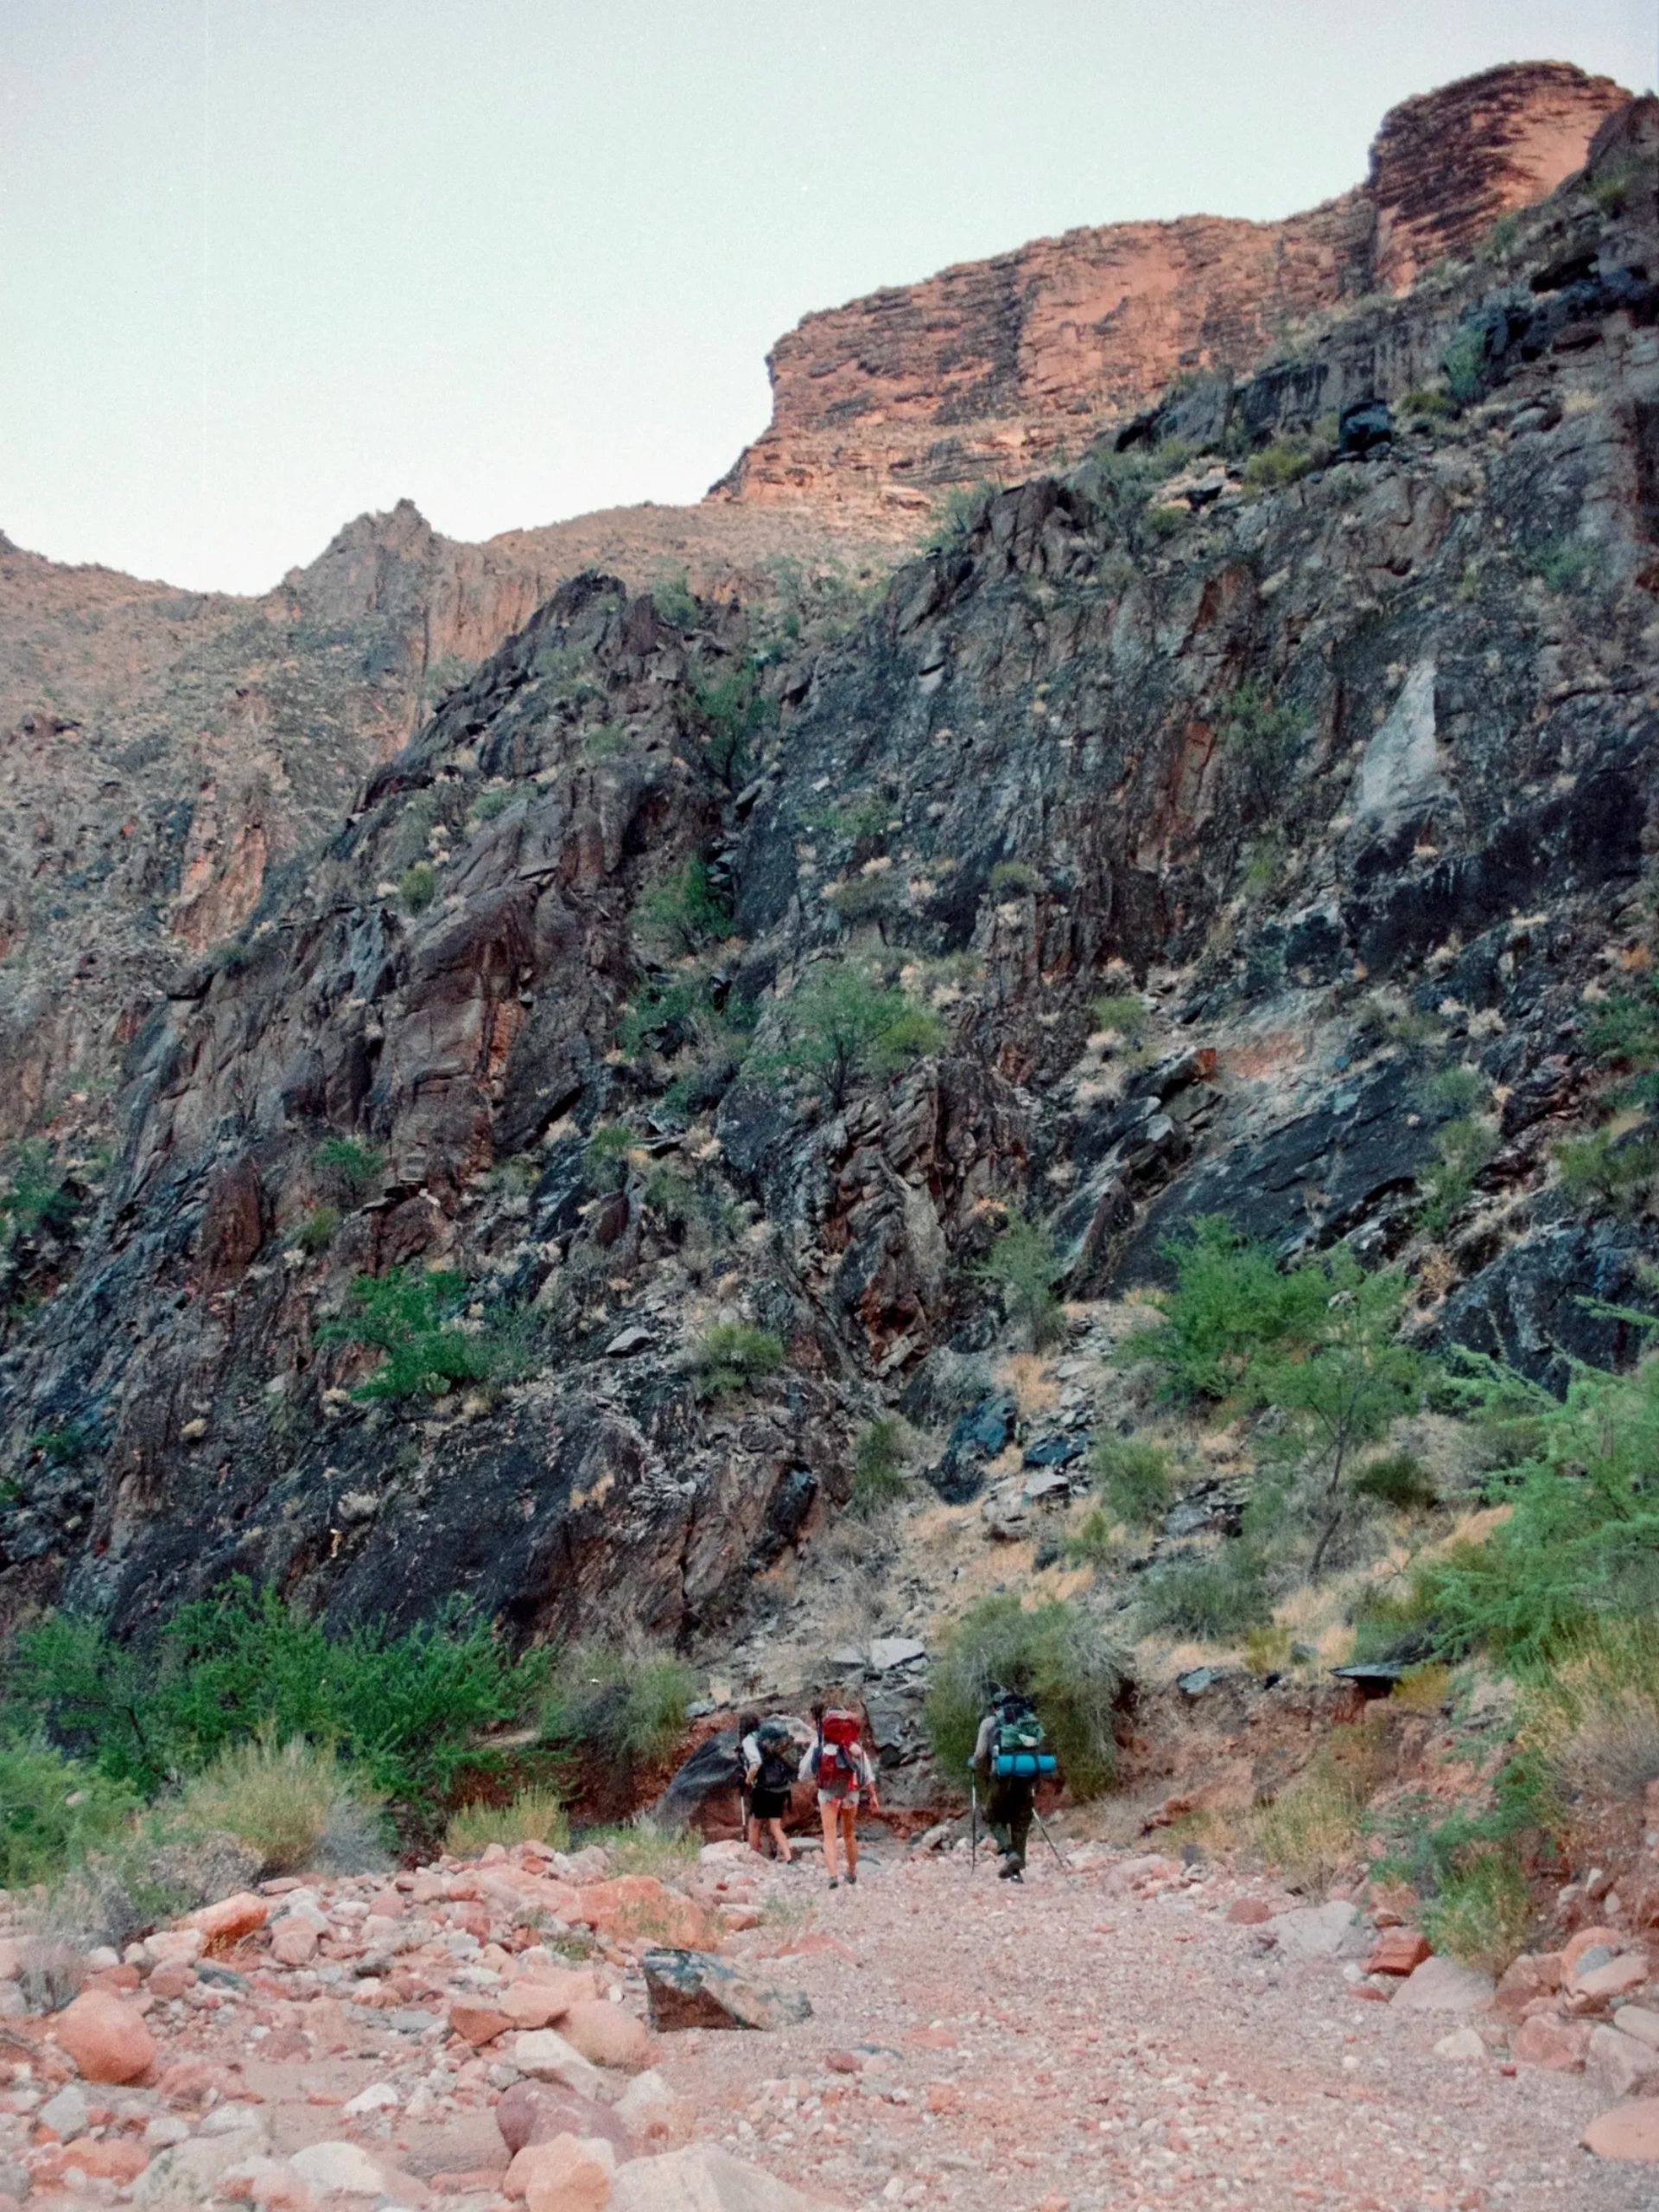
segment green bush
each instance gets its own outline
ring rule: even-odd
[[[661,1764],[678,1747],[685,1733],[687,1708],[696,1694],[697,1680],[686,1663],[660,1647],[591,1640],[569,1646],[556,1662],[543,1732],[564,1751],[582,1753],[625,1778]]]
[[[711,886],[706,862],[694,856],[677,872],[652,891],[641,900],[639,913],[646,935],[680,953],[691,953],[730,933],[733,920],[728,908]]]
[[[1145,1439],[1106,1436],[1096,1441],[1090,1457],[1096,1488],[1108,1509],[1121,1520],[1137,1529],[1154,1524],[1167,1510],[1173,1496],[1168,1452]]]
[[[1210,1641],[1231,1642],[1271,1618],[1272,1602],[1262,1560],[1240,1541],[1230,1541],[1218,1553],[1192,1553],[1147,1574],[1142,1582],[1140,1611],[1143,1630]]]
[[[1251,798],[1260,806],[1269,803],[1277,794],[1308,728],[1307,715],[1300,709],[1274,700],[1260,685],[1248,680],[1235,688],[1220,718],[1218,734],[1228,756],[1239,760]]]
[[[474,823],[481,824],[498,818],[512,806],[519,795],[514,789],[508,787],[494,787],[481,791],[473,801],[469,809],[469,817]]]
[[[584,1181],[589,1191],[604,1195],[620,1189],[626,1179],[631,1156],[641,1141],[638,1132],[626,1123],[607,1123],[597,1128],[584,1147],[582,1158]]]
[[[631,741],[627,731],[616,724],[605,723],[597,726],[585,734],[582,746],[582,757],[589,762],[596,764],[623,756],[629,751]]]
[[[1033,1351],[1044,1351],[1065,1335],[1066,1314],[1052,1287],[1060,1264],[1053,1235],[1040,1224],[1011,1210],[1005,1227],[975,1273],[1000,1291],[1007,1319],[1023,1332]]]
[[[339,1229],[341,1217],[339,1209],[332,1204],[325,1203],[315,1206],[297,1225],[294,1232],[294,1243],[298,1249],[312,1256],[318,1256],[328,1248]]]
[[[581,1840],[583,1846],[594,1845],[607,1853],[613,1875],[644,1875],[668,1883],[682,1880],[696,1859],[701,1841],[696,1830],[671,1831],[646,1816],[639,1815],[623,1825],[586,1830]],[[641,1936],[652,1932],[641,1928]]]
[[[138,1795],[124,1782],[40,1743],[0,1744],[0,1889],[17,1890],[53,1879],[88,1851],[109,1841],[125,1827],[139,1805]]]
[[[1093,1001],[1092,1018],[1099,1029],[1118,1033],[1130,1046],[1138,1045],[1145,1033],[1150,1021],[1150,1014],[1143,999],[1135,993],[1103,995]]]
[[[1277,436],[1249,454],[1243,464],[1243,480],[1247,488],[1256,491],[1270,491],[1282,488],[1299,480],[1315,466],[1318,455],[1311,440],[1300,434],[1288,434]]]
[[[166,1809],[150,1812],[131,1829],[78,1859],[50,1888],[33,1920],[35,1937],[26,1947],[19,1979],[51,2005],[64,2004],[78,1985],[87,1950],[100,1944],[120,1949],[159,1925],[246,1887],[258,1874],[257,1855],[225,1832],[197,1834],[178,1830]]]
[[[825,889],[824,901],[844,927],[855,928],[861,924],[874,922],[880,927],[885,939],[885,924],[894,916],[900,904],[901,887],[889,871],[879,870],[868,874],[861,873]]]
[[[1443,1235],[1474,1195],[1478,1175],[1498,1147],[1497,1130],[1491,1122],[1465,1115],[1446,1122],[1434,1134],[1435,1159],[1422,1178],[1423,1200],[1417,1212],[1417,1224],[1431,1236]]]
[[[406,911],[412,915],[417,915],[431,906],[437,895],[438,880],[436,870],[429,862],[420,861],[408,868],[398,881],[397,892]]]
[[[56,1469],[79,1465],[100,1447],[98,1428],[88,1422],[73,1420],[40,1428],[30,1436],[28,1449],[40,1456],[46,1465]]]
[[[658,614],[664,620],[679,630],[688,631],[698,625],[702,618],[702,604],[690,588],[687,569],[683,565],[659,572],[652,583],[651,594]]]
[[[1554,1148],[1554,1157],[1564,1195],[1576,1206],[1608,1208],[1616,1211],[1634,1210],[1645,1203],[1659,1173],[1659,1139],[1633,1135],[1619,1136],[1604,1128],[1580,1139],[1567,1139]]]
[[[313,1156],[315,1169],[338,1195],[354,1204],[359,1201],[378,1179],[384,1167],[384,1155],[378,1148],[351,1137],[334,1137],[321,1143]]]
[[[761,690],[757,665],[752,659],[735,664],[714,678],[706,681],[694,672],[688,677],[688,690],[710,764],[730,790],[735,790],[747,773],[752,742],[775,717],[776,705]]]
[[[990,504],[1000,487],[985,480],[970,486],[951,486],[937,509],[933,526],[923,542],[924,552],[950,556],[963,549],[983,523]]]
[[[979,1724],[996,1688],[1018,1690],[1030,1698],[1039,1713],[1071,1792],[1081,1798],[1096,1795],[1109,1785],[1116,1767],[1116,1718],[1126,1681],[1124,1661],[1093,1612],[1076,1601],[1048,1600],[1027,1607],[1014,1592],[1001,1592],[979,1599],[952,1629],[933,1665],[926,1705],[926,1721],[932,1746],[947,1774],[965,1777]]]
[[[1353,1477],[1353,1488],[1358,1495],[1402,1511],[1414,1512],[1432,1510],[1440,1501],[1433,1478],[1416,1459],[1408,1452],[1396,1452],[1370,1460],[1361,1466]]]
[[[895,1416],[883,1414],[867,1425],[855,1441],[850,1510],[862,1516],[871,1516],[903,1498],[908,1487],[906,1439],[903,1423]]]
[[[785,1363],[785,1348],[780,1339],[770,1332],[742,1324],[715,1324],[705,1331],[696,1347],[696,1372],[697,1395],[704,1398],[716,1398],[753,1388],[756,1383],[779,1370]]]
[[[227,1748],[269,1731],[275,1739],[332,1746],[417,1827],[454,1801],[458,1781],[500,1772],[505,1755],[487,1741],[486,1732],[528,1716],[545,1685],[545,1655],[508,1658],[488,1626],[466,1621],[457,1606],[400,1635],[371,1624],[336,1637],[289,1611],[276,1592],[238,1578],[175,1611],[147,1644],[119,1644],[96,1624],[61,1614],[16,1633],[3,1690],[11,1724],[47,1730],[57,1742],[82,1754],[103,1775],[151,1796],[169,1781],[200,1771]]]
[[[1154,1295],[1160,1319],[1126,1338],[1122,1357],[1133,1361],[1149,1360],[1161,1373],[1166,1395],[1182,1401],[1222,1402],[1246,1389],[1253,1364],[1266,1350],[1306,1343],[1317,1326],[1331,1296],[1331,1287],[1317,1264],[1281,1269],[1268,1249],[1249,1243],[1224,1219],[1210,1216],[1194,1221],[1162,1248],[1177,1269],[1175,1287]]]
[[[0,1183],[0,1225],[6,1244],[23,1236],[58,1234],[70,1227],[79,1209],[79,1201],[66,1185],[50,1145],[42,1140],[29,1140],[15,1145],[7,1155]]]
[[[359,1400],[394,1402],[421,1396],[440,1397],[456,1388],[511,1378],[523,1369],[523,1349],[513,1332],[502,1328],[465,1328],[460,1318],[468,1295],[467,1279],[455,1271],[404,1268],[354,1278],[341,1314],[318,1325],[318,1340],[373,1349],[383,1356],[371,1376],[353,1393]]]
[[[1600,544],[1562,539],[1539,544],[1531,549],[1527,557],[1528,569],[1551,590],[1559,592],[1577,589],[1599,579],[1605,566],[1605,554]]]
[[[1417,1094],[1428,1111],[1465,1117],[1479,1110],[1489,1096],[1489,1086],[1478,1069],[1464,1063],[1446,1067],[1421,1080],[1416,1086]]]
[[[885,984],[873,969],[849,960],[819,961],[779,1007],[777,1018],[779,1040],[772,1050],[756,1054],[751,1065],[763,1080],[803,1080],[826,1097],[832,1109],[839,1110],[857,1083],[880,1078],[943,1046],[945,1031],[938,1018],[899,988]]]
[[[184,1832],[229,1834],[257,1854],[261,1872],[274,1877],[304,1872],[355,1872],[385,1863],[380,1797],[340,1762],[333,1745],[296,1735],[283,1742],[267,1728],[254,1737],[226,1745],[211,1764],[187,1782],[172,1810],[174,1823]]]
[[[1486,334],[1478,327],[1464,327],[1455,334],[1442,355],[1441,365],[1447,394],[1456,408],[1464,409],[1478,398],[1484,386],[1488,356]]]
[[[1429,388],[1421,387],[1407,391],[1401,403],[1403,412],[1427,420],[1443,418],[1456,414],[1456,405],[1447,391],[1438,387]]]
[[[1076,1524],[1061,1538],[1060,1556],[1065,1565],[1074,1567],[1086,1567],[1099,1571],[1109,1570],[1118,1563],[1119,1552],[1115,1518],[1097,1504],[1087,1510]]]
[[[501,1803],[479,1800],[465,1804],[450,1817],[443,1835],[443,1849],[447,1855],[465,1859],[477,1858],[492,1844],[512,1845],[538,1840],[556,1850],[566,1849],[569,1840],[568,1818],[563,1803],[554,1789],[531,1785]]]
[[[1438,1894],[1422,1910],[1422,1929],[1435,1949],[1493,1974],[1500,1974],[1525,1946],[1533,1913],[1524,1866],[1514,1849],[1495,1844],[1472,1850],[1444,1875]]]
[[[1021,895],[1041,896],[1047,887],[1041,872],[1026,862],[1010,860],[998,862],[990,869],[988,888],[993,898],[1001,899]]]
[[[580,646],[549,642],[537,648],[532,664],[534,674],[541,680],[553,702],[576,709],[601,696],[604,688],[590,651]]]

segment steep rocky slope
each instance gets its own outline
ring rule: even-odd
[[[1600,1078],[1580,1033],[1585,1001],[1648,966],[1659,492],[1659,226],[1650,101],[1600,132],[1587,178],[1545,203],[1505,248],[1359,309],[1253,378],[1185,389],[1075,472],[990,498],[846,635],[810,645],[733,602],[677,618],[600,574],[567,583],[370,779],[359,810],[227,963],[201,964],[137,1038],[118,1154],[99,1195],[76,1192],[11,1253],[0,1408],[10,1482],[0,1535],[8,1603],[59,1592],[134,1626],[213,1577],[246,1567],[342,1619],[416,1617],[459,1590],[526,1632],[623,1615],[671,1635],[711,1630],[847,1491],[853,1427],[895,1398],[926,1424],[949,1408],[940,1376],[996,1329],[976,1264],[1010,1205],[1052,1220],[1080,1299],[1145,1275],[1180,1213],[1222,1210],[1282,1245],[1344,1236],[1421,1262],[1421,1324],[1501,1347],[1543,1374],[1567,1345],[1620,1357],[1623,1324],[1584,1312],[1580,1292],[1642,1300],[1645,1223],[1573,1207],[1554,1179],[1549,1151]],[[363,1400],[373,1317],[351,1318],[354,1275],[438,1263],[464,1281],[477,1362],[447,1390]],[[1429,1246],[1418,1205],[1438,1158],[1424,1073],[1454,1062],[1494,1088],[1502,1138]],[[1138,1054],[1096,1023],[1098,998],[1141,994],[1150,1033]]]
[[[1505,213],[1540,200],[1580,166],[1597,128],[1628,96],[1612,82],[1562,63],[1502,67],[1402,104],[1382,122],[1364,184],[1307,213],[1267,223],[1204,217],[1073,231],[805,318],[771,354],[773,420],[709,497],[754,505],[808,499],[822,508],[868,514],[926,509],[943,486],[985,480],[1014,481],[1079,451],[1092,435],[1147,404],[1178,374],[1252,366],[1294,322],[1376,291],[1398,294],[1440,258],[1466,254]]]
[[[518,627],[561,580],[597,559],[641,587],[680,569],[705,591],[767,589],[779,563],[862,563],[877,549],[808,515],[753,518],[675,508],[626,509],[469,545],[440,537],[409,503],[348,524],[318,559],[257,600],[189,593],[95,568],[66,568],[0,541],[0,1140],[67,1113],[94,1120],[125,1046],[167,987],[196,955],[234,933],[264,901],[280,903],[302,857],[336,826],[373,763],[402,745],[431,702]]]

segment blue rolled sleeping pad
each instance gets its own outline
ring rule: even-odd
[[[1045,1752],[1000,1752],[994,1756],[993,1770],[999,1777],[1032,1777],[1056,1772],[1057,1762],[1053,1755]]]

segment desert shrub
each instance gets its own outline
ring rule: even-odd
[[[1078,1796],[1096,1796],[1110,1783],[1116,1764],[1116,1716],[1126,1679],[1123,1659],[1093,1611],[1075,1601],[1048,1600],[1027,1608],[1015,1592],[1001,1592],[978,1600],[953,1628],[933,1666],[926,1706],[926,1721],[933,1748],[948,1774],[965,1775],[981,1720],[996,1688],[1019,1690],[1032,1699],[1043,1721],[1071,1789]]]
[[[431,906],[437,894],[438,880],[436,870],[430,862],[419,861],[407,868],[397,882],[397,893],[406,911],[411,915],[417,915]]]
[[[1493,1124],[1471,1116],[1460,1116],[1443,1124],[1433,1135],[1435,1159],[1421,1178],[1423,1198],[1416,1215],[1418,1225],[1432,1236],[1445,1233],[1474,1194],[1478,1173],[1497,1149],[1498,1135]]]
[[[51,1886],[31,1917],[30,1935],[48,1962],[66,1950],[79,1953],[102,1944],[119,1950],[162,1923],[245,1888],[257,1876],[258,1854],[225,1832],[180,1833],[164,1812],[156,1812],[105,1847],[91,1852]]]
[[[518,794],[511,787],[495,787],[482,791],[474,798],[469,808],[469,817],[474,823],[482,824],[498,818],[513,804]]]
[[[1563,1193],[1574,1205],[1630,1211],[1644,1204],[1659,1172],[1659,1139],[1635,1135],[1618,1135],[1610,1128],[1600,1128],[1582,1138],[1566,1140],[1554,1148],[1554,1157]]]
[[[683,631],[692,629],[702,619],[702,604],[690,588],[687,569],[683,566],[662,570],[653,580],[650,592],[658,613],[666,622]]]
[[[867,1516],[902,1499],[907,1489],[907,1458],[904,1425],[895,1415],[882,1415],[868,1423],[859,1435],[855,1447],[851,1510]]]
[[[695,855],[678,871],[653,889],[639,904],[639,917],[647,936],[678,952],[690,953],[730,933],[732,918],[728,908],[712,887],[706,862]]]
[[[1098,1504],[1090,1507],[1060,1540],[1060,1558],[1069,1567],[1087,1567],[1099,1571],[1111,1568],[1118,1562],[1119,1547],[1115,1517]]]
[[[359,1201],[380,1176],[384,1165],[384,1154],[376,1147],[351,1137],[334,1137],[321,1142],[312,1158],[319,1175],[342,1198],[353,1203]]]
[[[1239,684],[1229,698],[1219,721],[1219,736],[1229,756],[1239,760],[1250,798],[1259,805],[1266,804],[1276,793],[1307,730],[1307,717],[1301,710],[1274,699],[1262,687],[1248,680]]]
[[[582,1836],[582,1846],[596,1845],[607,1853],[613,1872],[619,1875],[644,1875],[671,1882],[684,1875],[689,1866],[695,1863],[700,1846],[699,1835],[690,1829],[671,1830],[644,1815],[621,1825],[589,1830]]]
[[[602,695],[603,685],[590,650],[579,646],[548,641],[537,648],[532,664],[533,671],[546,688],[550,697],[557,703],[578,708]]]
[[[899,987],[886,984],[873,969],[851,960],[819,961],[778,1009],[778,1041],[768,1050],[756,1053],[751,1064],[762,1080],[803,1081],[822,1094],[834,1109],[839,1110],[857,1083],[882,1077],[943,1046],[945,1033],[938,1018]]]
[[[1563,1789],[1570,1795],[1637,1801],[1649,1783],[1659,1779],[1659,1629],[1647,1618],[1598,1619],[1559,1641],[1548,1675],[1529,1685],[1525,1702],[1523,1737],[1541,1755]]]
[[[630,734],[622,727],[610,722],[595,726],[584,735],[582,744],[582,757],[588,762],[596,764],[621,757],[630,749]]]
[[[0,1230],[8,1243],[20,1237],[60,1233],[69,1226],[79,1209],[79,1200],[67,1185],[49,1144],[42,1140],[27,1140],[11,1147],[0,1175]]]
[[[236,1577],[209,1596],[180,1607],[146,1645],[119,1644],[94,1622],[60,1614],[16,1633],[4,1688],[8,1713],[84,1757],[102,1773],[151,1796],[168,1783],[205,1769],[226,1748],[268,1731],[277,1739],[331,1745],[416,1827],[452,1800],[458,1779],[499,1771],[503,1756],[486,1739],[487,1732],[532,1711],[548,1674],[543,1654],[510,1659],[488,1626],[466,1620],[458,1606],[399,1635],[370,1624],[336,1637],[289,1610],[278,1594]]]
[[[537,1840],[556,1849],[564,1849],[569,1843],[569,1826],[565,1808],[556,1791],[544,1785],[522,1789],[503,1804],[478,1800],[465,1804],[451,1816],[443,1834],[443,1851],[451,1857],[476,1858],[493,1842],[507,1846]]]
[[[1416,1095],[1428,1111],[1458,1117],[1474,1114],[1486,1103],[1490,1087],[1478,1069],[1464,1062],[1439,1070],[1421,1078],[1414,1087]]]
[[[1524,1947],[1532,1917],[1531,1901],[1523,1865],[1516,1851],[1499,1843],[1471,1848],[1442,1877],[1438,1894],[1425,1905],[1421,1916],[1424,1931],[1435,1949],[1492,1974],[1500,1974]]]
[[[1312,441],[1302,435],[1280,435],[1249,454],[1243,464],[1243,479],[1246,487],[1256,491],[1273,491],[1298,481],[1314,467],[1318,456]]]
[[[1438,1491],[1431,1476],[1414,1456],[1406,1452],[1394,1452],[1365,1462],[1355,1472],[1351,1484],[1357,1495],[1402,1511],[1421,1511],[1431,1509],[1439,1503]]]
[[[54,1878],[74,1860],[120,1832],[140,1802],[130,1786],[44,1744],[0,1745],[0,1889],[19,1889]]]
[[[1060,1267],[1053,1235],[1042,1224],[1017,1211],[1009,1211],[1008,1221],[975,1272],[1000,1291],[1006,1318],[1023,1332],[1033,1351],[1046,1349],[1065,1337],[1066,1325],[1065,1311],[1052,1286]]]
[[[710,764],[729,789],[735,791],[747,772],[753,741],[776,715],[775,703],[762,691],[756,662],[751,659],[735,663],[715,677],[706,680],[693,672],[687,686]]]
[[[883,926],[895,914],[901,902],[901,886],[888,870],[877,870],[868,874],[861,873],[830,887],[824,893],[824,901],[843,925],[850,929],[871,921]]]
[[[696,1381],[698,1395],[715,1399],[747,1389],[783,1367],[785,1347],[774,1333],[745,1324],[714,1324],[702,1333],[696,1351]]]
[[[64,1468],[79,1465],[99,1448],[99,1432],[93,1424],[75,1419],[47,1426],[31,1433],[28,1447],[52,1468]]]
[[[1307,1342],[1326,1307],[1332,1288],[1317,1264],[1281,1269],[1268,1249],[1249,1243],[1224,1220],[1211,1216],[1194,1221],[1163,1248],[1175,1266],[1177,1280],[1173,1289],[1154,1295],[1160,1319],[1126,1338],[1122,1357],[1149,1361],[1160,1371],[1166,1395],[1179,1400],[1222,1402],[1246,1387],[1253,1363],[1266,1349]]]
[[[519,1347],[504,1332],[462,1327],[460,1318],[468,1295],[467,1281],[457,1272],[404,1268],[354,1278],[340,1315],[319,1325],[318,1339],[370,1348],[381,1353],[380,1363],[353,1395],[362,1401],[398,1401],[423,1396],[440,1396],[458,1387],[505,1378],[517,1363]]]
[[[1272,1604],[1262,1562],[1254,1550],[1235,1540],[1216,1553],[1193,1552],[1158,1568],[1143,1579],[1139,1612],[1145,1630],[1219,1642],[1232,1641],[1270,1618]]]
[[[1146,1032],[1150,1018],[1146,1004],[1137,994],[1119,994],[1102,996],[1094,1001],[1091,1015],[1099,1029],[1116,1032],[1131,1045],[1138,1044]]]
[[[326,1251],[338,1230],[341,1217],[339,1207],[325,1202],[312,1209],[297,1225],[294,1232],[294,1243],[298,1249],[312,1256],[316,1256]]]
[[[1364,1800],[1353,1775],[1323,1753],[1250,1818],[1248,1833],[1251,1847],[1270,1867],[1281,1873],[1292,1886],[1302,1891],[1321,1891],[1359,1847]]]
[[[984,522],[990,505],[999,487],[984,480],[972,486],[951,486],[937,509],[934,524],[923,543],[923,551],[949,556],[963,549]]]
[[[1137,1529],[1153,1524],[1166,1511],[1173,1494],[1168,1452],[1147,1439],[1105,1436],[1096,1442],[1090,1461],[1096,1484],[1108,1509],[1122,1521]]]
[[[1041,895],[1046,887],[1046,880],[1038,869],[1024,861],[1007,860],[996,863],[989,873],[988,887],[993,898],[1008,898],[1021,894]]]
[[[1605,556],[1602,546],[1581,540],[1557,539],[1535,545],[1527,555],[1527,567],[1550,591],[1561,592],[1577,589],[1597,580],[1605,569]]]
[[[452,652],[438,655],[428,666],[422,680],[422,700],[429,707],[467,683],[475,672],[479,664]]]
[[[589,1190],[599,1194],[608,1193],[621,1188],[626,1179],[631,1156],[640,1142],[639,1133],[627,1124],[610,1123],[599,1126],[584,1146],[582,1158],[584,1182]]]
[[[660,1763],[677,1748],[685,1731],[687,1707],[696,1694],[696,1679],[690,1668],[670,1650],[646,1643],[589,1640],[566,1648],[555,1664],[543,1728],[550,1741],[565,1750],[582,1753],[626,1778]]]
[[[892,802],[880,793],[864,791],[839,801],[817,803],[803,807],[798,818],[803,829],[851,847],[855,853],[878,843],[883,837],[895,812]]]
[[[1402,397],[1401,406],[1405,413],[1426,421],[1442,418],[1456,414],[1456,405],[1447,391],[1438,387],[1419,387],[1408,391]]]
[[[283,1742],[268,1728],[255,1737],[226,1745],[209,1765],[187,1782],[173,1809],[173,1818],[182,1831],[230,1834],[258,1855],[261,1872],[270,1877],[303,1872],[356,1872],[385,1863],[379,1796],[340,1762],[332,1745],[295,1736]]]
[[[1484,330],[1470,325],[1456,332],[1441,356],[1441,367],[1446,391],[1452,404],[1460,410],[1471,404],[1480,395],[1484,386],[1488,357],[1487,340]]]

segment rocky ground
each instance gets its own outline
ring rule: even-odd
[[[1327,2212],[1630,2211],[1650,2204],[1659,2123],[1642,2056],[1650,2059],[1645,1957],[1614,1929],[1584,1929],[1561,1952],[1513,1967],[1498,1991],[1398,1927],[1375,1928],[1342,1898],[1316,1907],[1211,1866],[1073,1843],[1068,1872],[1046,1854],[1016,1890],[957,1847],[905,1853],[884,1840],[866,1854],[858,1889],[829,1892],[811,1854],[787,1872],[717,1844],[661,1881],[531,1846],[386,1877],[269,1884],[130,1947],[124,1961],[99,1953],[68,2007],[31,2018],[41,1959],[12,1938],[0,2096],[0,2209],[52,2212],[82,2204],[454,2207],[457,2212],[565,2212],[699,2205],[795,2212],[795,2189],[844,2207],[1007,2205],[1018,2212],[1311,2207]],[[782,2024],[752,2032],[649,2031],[644,1955],[665,1942],[719,1951],[741,2003]]]

